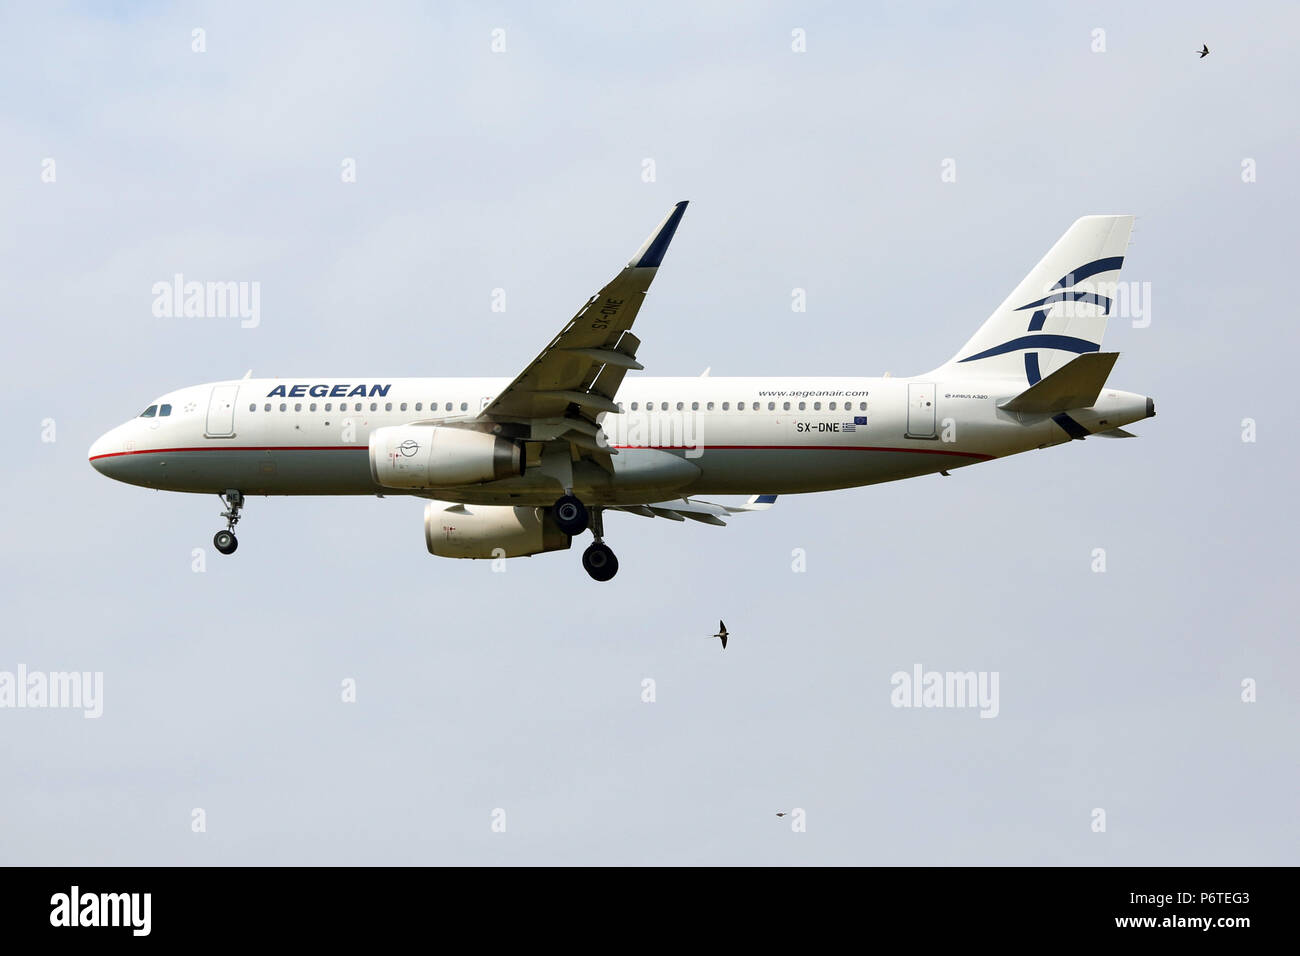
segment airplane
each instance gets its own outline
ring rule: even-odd
[[[577,535],[593,532],[581,562],[594,581],[610,581],[619,561],[604,540],[604,514],[610,511],[723,526],[734,515],[767,510],[779,495],[821,492],[929,475],[1092,436],[1134,437],[1122,427],[1155,415],[1152,398],[1106,387],[1118,353],[1099,350],[1134,220],[1130,215],[1087,216],[1076,221],[952,358],[929,373],[904,377],[643,377],[633,323],[688,206],[680,201],[614,279],[592,296],[516,378],[245,378],[185,387],[157,397],[136,417],[104,433],[89,449],[89,464],[112,479],[149,488],[220,496],[227,525],[212,538],[218,552],[231,555],[238,545],[234,530],[249,495],[405,495],[424,499],[425,546],[433,555],[473,559],[511,558],[567,550]],[[698,495],[748,495],[745,504],[721,505]]]

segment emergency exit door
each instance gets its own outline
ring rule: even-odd
[[[936,420],[936,384],[908,384],[908,410],[906,438],[935,438]]]

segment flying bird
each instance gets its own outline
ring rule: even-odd
[[[1199,58],[1203,58],[1209,55],[1208,45],[1203,44],[1202,50],[1197,52],[1199,52]]]
[[[721,639],[722,648],[725,650],[727,644],[728,632],[723,621],[719,620],[719,632],[710,637]]]

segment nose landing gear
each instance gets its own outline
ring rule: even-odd
[[[232,554],[238,546],[238,541],[234,533],[234,528],[240,519],[240,514],[244,501],[244,497],[240,491],[231,489],[220,496],[227,509],[220,515],[227,520],[227,529],[216,533],[213,538],[214,547],[222,554],[227,555]]]

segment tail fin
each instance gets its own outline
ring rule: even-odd
[[[1027,380],[1031,387],[1079,354],[1099,351],[1116,282],[1130,238],[1134,217],[1125,214],[1079,218],[942,370],[957,376]]]

